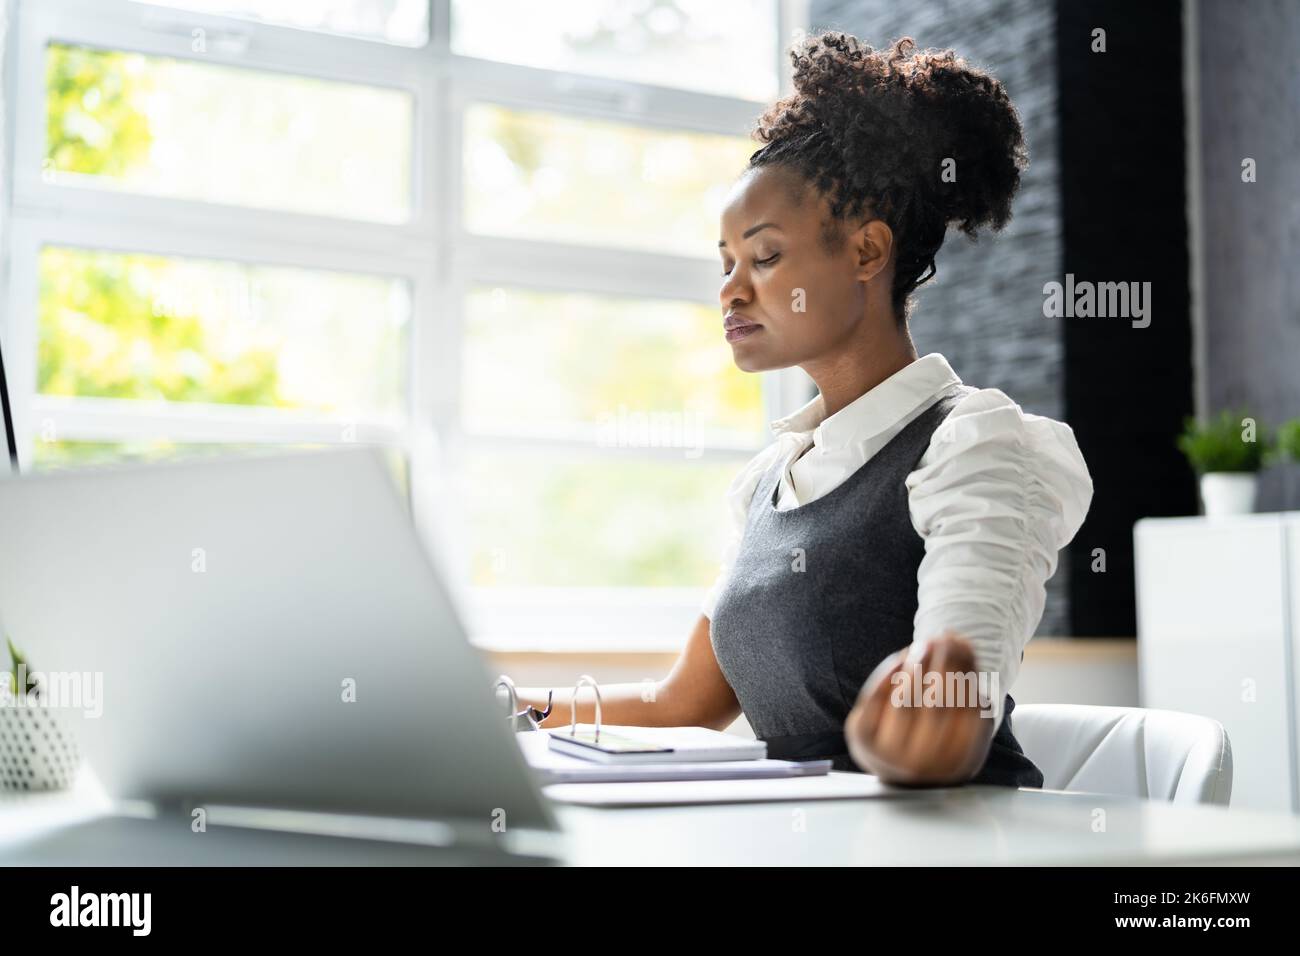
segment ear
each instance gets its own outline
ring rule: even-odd
[[[885,221],[879,218],[866,220],[851,236],[857,267],[855,278],[864,282],[869,281],[882,273],[890,263],[893,243],[892,231]]]

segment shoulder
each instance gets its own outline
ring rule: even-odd
[[[1049,417],[1027,413],[1001,389],[961,387],[946,417],[935,430],[916,470],[908,478],[908,488],[915,497],[959,487],[969,493],[1009,486],[1043,493],[1068,515],[1068,523],[1081,522],[1091,501],[1094,486],[1071,426]]]
[[[1086,470],[1074,433],[1068,424],[1045,416],[1028,413],[1000,389],[963,387],[955,396],[948,413],[935,430],[921,464],[935,463],[954,458],[974,448],[989,452],[998,447],[1025,452],[1029,458],[1047,457],[1058,459],[1061,464]]]

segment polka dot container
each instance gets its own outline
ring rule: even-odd
[[[57,709],[40,706],[20,706],[12,701],[0,706],[0,789],[15,791],[57,790],[72,787],[80,764],[80,756],[64,715]]]

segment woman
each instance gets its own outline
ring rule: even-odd
[[[930,786],[969,782],[1038,787],[1043,777],[1012,736],[1010,687],[1044,609],[1045,583],[1086,513],[1093,487],[1072,433],[1063,423],[1026,413],[1000,390],[967,388],[937,352],[918,358],[907,324],[912,292],[935,274],[934,258],[951,223],[970,236],[1006,225],[1026,157],[1019,119],[999,82],[948,52],[919,52],[908,37],[879,52],[842,33],[823,33],[792,51],[795,92],[762,115],[754,135],[762,145],[729,196],[721,219],[722,325],[737,366],[750,373],[799,365],[820,391],[806,407],[772,424],[778,438],[741,470],[727,494],[736,529],[722,570],[680,658],[651,696],[638,683],[602,687],[603,719],[609,724],[727,726],[742,712],[773,758],[832,758],[837,769],[860,769],[900,785]],[[564,690],[544,727],[560,727],[571,718]],[[580,700],[579,721],[593,720],[591,697]],[[547,695],[528,689],[521,697],[541,707]]]

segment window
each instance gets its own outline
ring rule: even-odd
[[[7,47],[18,89],[6,132],[14,144],[4,336],[24,468],[46,468],[366,441],[410,453],[412,502],[432,516],[444,565],[461,590],[474,638],[487,646],[673,646],[682,640],[714,575],[727,528],[722,494],[739,466],[765,443],[765,421],[805,397],[799,373],[750,376],[735,370],[719,331],[715,224],[724,195],[753,148],[744,133],[781,84],[778,39],[797,25],[792,3],[744,0],[741,13],[694,0],[586,1],[545,9],[513,0],[21,0]],[[416,467],[415,449],[436,441],[439,454]]]
[[[396,423],[404,411],[406,333],[411,301],[403,281],[342,273],[46,246],[40,251],[37,393],[120,402],[210,403],[312,411]]]
[[[42,169],[54,184],[114,189],[209,202],[401,223],[410,216],[412,99],[410,92],[129,53],[50,44],[46,49],[46,153]]]
[[[422,46],[428,41],[428,0],[143,0],[161,6],[257,20],[267,23],[375,40],[412,47]]]
[[[630,0],[572,0],[564,3],[542,4],[526,0],[453,0],[451,42],[454,52],[520,64],[759,100],[772,99],[777,93],[777,12],[771,0],[733,0],[727,3],[693,0],[658,2]]]
[[[744,166],[754,146],[741,137],[660,130],[546,113],[515,111],[482,102],[467,109],[464,126],[464,227],[475,233],[628,248],[698,257],[700,249],[717,242],[717,212],[730,181]]]

